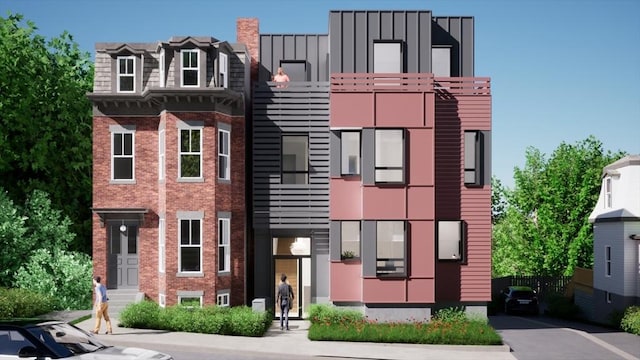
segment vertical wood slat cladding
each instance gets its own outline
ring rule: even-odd
[[[459,266],[459,274],[451,274],[452,266],[437,264],[437,273],[440,274],[446,270],[450,273],[444,276],[437,276],[437,289],[445,293],[443,297],[448,298],[459,295],[459,301],[488,301],[491,297],[491,189],[490,184],[485,184],[481,187],[468,187],[463,184],[464,154],[464,130],[491,130],[491,97],[487,95],[450,95],[437,93],[435,104],[435,146],[436,218],[440,220],[463,219],[467,225],[466,263]],[[445,282],[455,281],[459,283],[459,294],[452,294]]]
[[[253,182],[254,228],[289,229],[328,229],[329,217],[329,82],[307,82],[299,83],[291,82],[284,88],[277,88],[274,83],[260,83],[254,90],[253,119]],[[309,184],[281,184],[280,166],[281,148],[281,138],[282,134],[309,135]]]

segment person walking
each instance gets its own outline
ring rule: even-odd
[[[288,315],[294,296],[293,291],[291,285],[286,282],[287,278],[287,275],[283,273],[281,276],[281,281],[278,287],[277,296],[277,304],[279,304],[281,310],[280,315],[280,330],[283,330],[283,320],[287,331],[289,330],[288,319]]]
[[[104,317],[106,324],[106,330],[105,334],[112,334],[112,327],[109,315],[108,314],[108,300],[106,287],[100,283],[102,278],[99,276],[94,276],[93,283],[95,287],[95,304],[94,308],[96,312],[96,320],[94,329],[91,333],[98,334],[100,330],[102,317]]]

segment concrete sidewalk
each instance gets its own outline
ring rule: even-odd
[[[508,346],[464,346],[366,343],[323,341],[311,341],[306,337],[310,323],[304,320],[290,321],[290,331],[280,331],[278,322],[274,322],[272,326],[264,336],[259,338],[160,331],[156,330],[123,328],[118,326],[118,319],[112,319],[113,335],[100,334],[96,336],[103,342],[112,345],[143,347],[157,345],[204,349],[232,351],[237,350],[262,353],[273,355],[278,354],[292,358],[296,356],[321,357],[336,357],[366,359],[412,360],[416,359],[469,360],[515,360]],[[75,325],[87,331],[93,330],[94,319],[88,319]],[[59,314],[61,320],[69,321],[86,314],[87,313]],[[103,323],[102,332],[106,328]]]

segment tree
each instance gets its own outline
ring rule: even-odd
[[[22,15],[10,15],[6,18],[0,17],[0,96],[0,186],[6,190],[10,198],[21,204],[33,190],[40,189],[50,194],[53,207],[60,209],[72,219],[72,230],[79,236],[71,247],[89,253],[91,244],[91,162],[92,152],[91,135],[92,107],[85,94],[92,90],[93,76],[93,67],[88,53],[81,52],[70,34],[64,33],[58,37],[48,40],[37,34],[35,25],[29,21],[24,22]]]
[[[507,204],[506,203],[506,191],[500,180],[493,175],[491,179],[492,193],[491,197],[492,203],[492,223],[495,224],[501,220],[504,217]]]
[[[538,150],[534,148],[527,149],[525,167],[521,169],[516,167],[514,171],[515,188],[505,192],[506,202],[506,210],[494,226],[493,237],[493,271],[496,276],[520,274],[533,275],[572,275],[576,266],[591,268],[593,264],[593,233],[588,217],[596,204],[601,188],[601,175],[603,167],[624,156],[623,152],[605,152],[601,142],[592,136],[573,145],[563,143],[554,151],[548,159]]]

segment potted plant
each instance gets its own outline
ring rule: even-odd
[[[355,253],[354,252],[349,250],[346,250],[342,252],[341,257],[342,260],[348,259],[352,259],[355,257]]]

